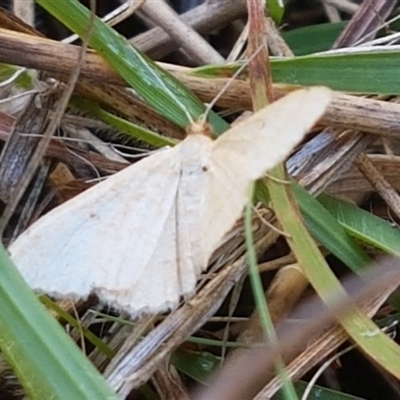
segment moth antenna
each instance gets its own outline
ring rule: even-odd
[[[212,136],[212,130],[211,126],[207,122],[208,116],[210,112],[220,98],[227,89],[231,84],[241,73],[245,69],[248,64],[258,53],[263,48],[263,44],[246,60],[228,80],[221,89],[211,102],[207,104],[204,112],[198,118],[195,122],[192,117],[188,112],[185,106],[181,102],[166,86],[163,81],[158,78],[158,75],[156,78],[160,84],[174,99],[186,115],[190,123],[186,130],[187,134],[197,134],[201,133],[206,135],[210,137]]]
[[[241,73],[252,59],[263,48],[262,44],[257,51],[252,54],[250,58],[247,59],[227,81],[218,93],[211,102],[207,104],[205,111],[198,117],[197,121],[193,121],[190,115],[188,115],[187,111],[184,107],[183,109],[187,115],[190,123],[186,130],[188,135],[195,134],[202,134],[212,138],[213,131],[212,126],[207,122],[208,116],[210,112],[216,103],[231,84]],[[181,103],[178,101],[176,102],[182,107]],[[175,96],[171,96],[175,98]]]
[[[223,94],[231,84],[241,73],[247,66],[250,61],[259,53],[264,46],[265,45],[261,45],[247,60],[244,60],[243,64],[239,67],[235,73],[230,77],[224,85],[219,92],[210,103],[207,104],[205,112],[199,117],[199,120],[206,122],[207,119],[210,112],[215,105],[221,97]]]

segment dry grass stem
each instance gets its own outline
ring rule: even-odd
[[[365,153],[361,153],[358,157],[356,161],[356,166],[363,174],[366,178],[385,201],[395,214],[400,218],[400,197],[397,192],[380,173]]]
[[[224,58],[204,39],[192,28],[184,22],[184,21],[166,2],[163,1],[159,2],[145,2],[141,8],[155,25],[160,27],[177,43],[179,43],[182,48],[190,57],[192,59],[200,65],[207,64],[217,64],[224,63]]]

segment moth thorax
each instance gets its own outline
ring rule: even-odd
[[[201,119],[193,122],[187,127],[186,131],[188,135],[194,135],[201,134],[206,136],[210,138],[212,137],[213,130],[211,125],[207,122]]]

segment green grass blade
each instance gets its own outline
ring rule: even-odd
[[[170,74],[159,67],[148,57],[134,48],[127,40],[99,19],[95,18],[89,43],[121,76],[148,103],[163,116],[181,127],[186,128],[191,122],[187,115],[190,114],[192,120],[196,120],[205,110],[204,104],[189,90]],[[91,12],[76,0],[65,0],[61,1],[47,0],[36,0],[42,7],[70,29],[81,37],[85,34]],[[209,120],[213,127],[216,134],[220,134],[230,126],[215,113],[210,113]]]
[[[220,365],[221,359],[217,357],[210,353],[204,352],[192,352],[180,350],[179,349],[173,353],[171,357],[171,363],[180,371],[193,379],[198,382],[206,384],[210,377],[213,372],[215,372]]]
[[[398,68],[400,61],[400,51],[390,50],[379,52],[369,52],[353,54],[331,55],[321,55],[298,57],[286,60],[275,60],[272,64],[272,70],[274,81],[307,86],[312,85],[325,85],[330,87],[335,90],[375,94],[379,93],[394,94],[400,94],[400,81],[398,75]]]
[[[261,325],[263,329],[265,338],[272,344],[277,344],[277,339],[275,329],[267,305],[260,275],[258,268],[257,257],[254,247],[252,232],[252,214],[253,206],[251,201],[248,201],[245,211],[244,226],[245,224],[245,239],[249,269],[249,276],[252,288],[254,298]],[[278,357],[275,361],[274,365],[282,384],[283,390],[287,399],[297,399],[297,397],[291,381],[285,369],[285,366],[282,358]],[[255,184],[252,187],[252,196],[249,198],[253,198]]]
[[[317,85],[325,85],[335,90],[359,93],[374,94],[400,94],[400,80],[398,76],[398,67],[400,63],[400,50],[388,50],[387,51],[334,55],[314,55],[271,60],[271,67],[274,82],[306,86]],[[191,73],[196,76],[207,77],[224,77],[231,76],[241,67],[241,63],[233,63],[229,65],[200,67],[192,70]]]
[[[346,201],[338,199],[329,195],[323,194],[318,197],[318,201],[333,215],[348,233],[361,241],[392,255],[400,256],[400,232],[399,228],[380,218]]]
[[[0,266],[1,270],[0,289],[1,310],[0,315],[0,349],[13,369],[30,398],[39,400],[48,399],[68,400],[75,399],[105,399],[109,400],[117,398],[100,374],[61,327],[51,316],[27,285],[11,261],[4,247],[0,245]]]
[[[273,19],[278,26],[281,22],[284,12],[285,9],[284,4],[281,0],[266,0],[268,12],[269,16]]]
[[[347,24],[347,22],[341,22],[337,23],[328,23],[313,25],[291,30],[282,34],[283,37],[289,46],[293,53],[297,56],[305,55],[329,50]]]
[[[369,257],[357,242],[351,237],[334,217],[312,196],[296,182],[292,181],[292,189],[299,206],[308,229],[312,233],[313,237],[317,240],[353,271],[358,273],[368,263],[371,261]]]
[[[39,299],[47,308],[52,310],[57,313],[58,320],[63,320],[67,323],[72,327],[81,331],[83,336],[108,358],[111,359],[116,355],[115,351],[113,350],[98,337],[85,326],[82,326],[79,321],[72,316],[67,312],[62,309],[56,302],[52,301],[49,297],[45,296],[40,296]]]

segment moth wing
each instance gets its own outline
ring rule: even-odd
[[[210,254],[209,249],[203,248],[203,244],[204,236],[209,234],[213,229],[212,225],[206,230],[201,229],[204,217],[203,212],[205,204],[209,199],[207,195],[209,173],[206,167],[209,165],[213,141],[205,135],[199,134],[187,136],[181,148],[182,172],[178,194],[177,207],[179,225],[177,230],[178,234],[178,238],[177,242],[179,247],[180,263],[186,266],[179,269],[183,272],[180,277],[181,283],[183,288],[187,288],[184,292],[189,293],[193,290],[200,273],[207,267]],[[184,255],[190,254],[190,260]],[[191,286],[192,290],[188,290]]]
[[[233,225],[240,216],[248,198],[251,183],[264,175],[267,171],[286,158],[292,150],[302,139],[306,133],[319,119],[325,111],[332,98],[332,93],[328,88],[317,87],[296,91],[277,101],[236,125],[213,142],[213,146],[208,173],[208,177],[204,193],[207,197],[203,202],[203,208],[200,219],[202,236],[202,250],[205,255],[214,250],[222,237]]]
[[[324,87],[314,87],[295,91],[255,113],[247,119],[240,122],[216,140],[213,147],[213,158],[221,167],[232,172],[233,176],[237,170],[238,176],[246,175],[246,179],[255,180],[259,178],[267,171],[286,158],[292,149],[299,143],[310,128],[319,120],[326,110],[332,98],[332,91]]]
[[[125,309],[133,315],[146,311],[154,312],[167,309],[178,302],[176,267],[176,200],[180,172],[179,145],[171,149],[164,150],[129,167],[48,213],[25,231],[9,248],[11,257],[30,286],[35,290],[59,297],[85,298],[91,293],[96,293],[103,302]]]

